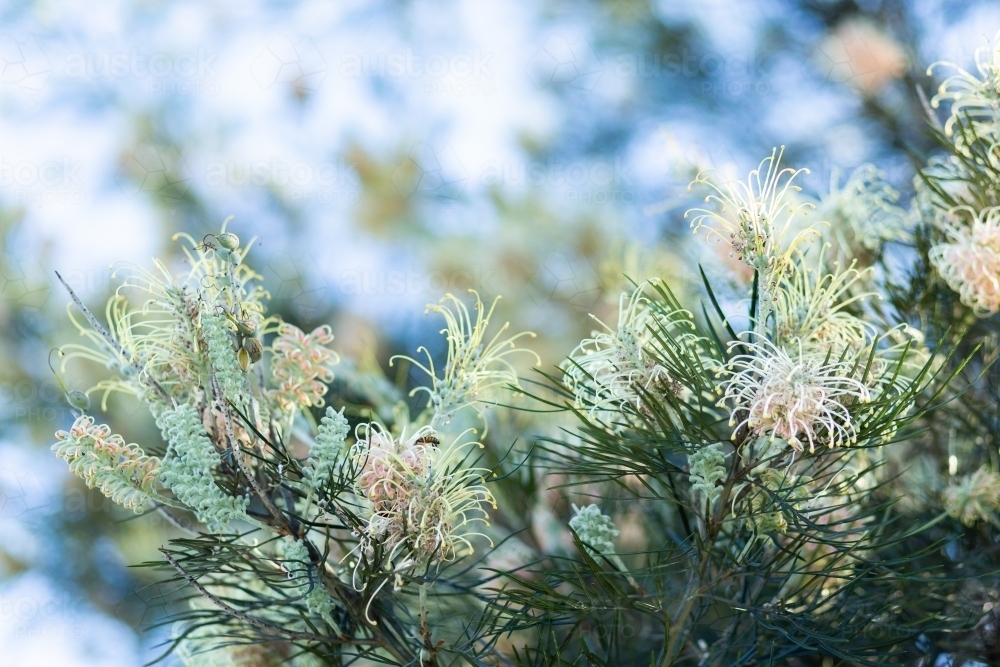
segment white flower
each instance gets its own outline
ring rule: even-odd
[[[680,310],[665,312],[651,308],[649,299],[644,292],[649,283],[643,283],[630,295],[623,293],[620,298],[618,322],[614,329],[593,317],[606,331],[594,332],[592,337],[582,341],[562,365],[568,385],[574,393],[576,405],[581,408],[589,405],[591,417],[601,416],[605,421],[615,420],[623,405],[633,405],[638,411],[643,409],[644,394],[678,394],[684,389],[652,353],[656,341],[652,331],[659,329],[663,335],[677,328],[693,329],[689,312]],[[671,338],[682,346],[693,339],[693,333],[683,331]]]
[[[426,365],[406,356],[393,357],[406,359],[428,375],[432,383],[431,387],[421,387],[415,390],[428,393],[431,412],[430,425],[436,427],[447,424],[460,409],[470,406],[481,413],[484,405],[491,404],[490,393],[498,388],[519,386],[517,371],[509,359],[512,355],[523,354],[533,357],[538,365],[541,359],[533,351],[517,347],[516,342],[523,337],[536,337],[533,332],[523,332],[503,338],[510,324],[504,323],[491,338],[487,338],[487,330],[499,297],[495,300],[487,311],[478,294],[470,290],[475,296],[475,320],[465,304],[451,293],[442,298],[442,305],[430,304],[426,310],[442,314],[447,326],[440,332],[445,334],[448,342],[448,355],[442,378],[437,376],[433,360],[425,347],[418,348],[418,352],[425,352],[427,359]]]
[[[814,240],[820,233],[811,227],[800,230],[799,216],[814,206],[809,203],[796,203],[791,196],[801,189],[792,182],[801,173],[809,173],[804,169],[779,168],[782,152],[775,151],[761,162],[758,168],[751,171],[746,183],[730,181],[718,184],[701,174],[692,184],[705,184],[715,192],[705,199],[721,206],[721,211],[697,208],[688,211],[685,216],[695,213],[691,225],[695,233],[702,228],[731,245],[733,254],[760,273],[760,284],[764,298],[760,302],[762,320],[770,311],[770,298],[778,280],[790,270],[794,251],[800,244]]]
[[[950,288],[959,293],[962,303],[972,308],[977,316],[987,316],[1000,309],[1000,207],[990,207],[978,213],[968,227],[951,224],[945,225],[945,231],[951,241],[934,245],[929,252],[930,260]],[[960,211],[973,211],[964,207]]]
[[[847,308],[853,304],[876,295],[874,292],[853,292],[859,282],[863,282],[870,274],[871,270],[857,271],[853,264],[845,270],[836,262],[832,274],[825,269],[824,248],[819,253],[816,268],[798,265],[790,278],[781,282],[775,296],[776,339],[783,344],[802,344],[804,348],[821,352],[831,349],[838,353],[845,349],[857,350],[870,344],[877,333],[874,326],[850,313]]]
[[[725,378],[720,390],[725,392],[718,406],[730,404],[731,416],[730,425],[736,427],[733,438],[741,427],[747,427],[753,435],[784,439],[799,452],[807,442],[811,453],[817,444],[834,446],[856,442],[856,430],[848,406],[858,402],[865,403],[871,400],[871,389],[857,377],[855,360],[832,361],[823,356],[804,353],[801,344],[795,356],[761,338],[760,342],[742,343],[750,353],[734,356],[720,372]]]
[[[952,63],[938,61],[929,67],[927,72],[930,76],[936,68],[942,66],[952,69],[956,72],[942,82],[937,93],[931,100],[931,106],[937,109],[942,101],[951,101],[951,113],[945,125],[945,132],[951,136],[955,123],[961,118],[967,116],[974,122],[992,123],[1000,109],[1000,32],[991,46],[978,48],[975,53],[976,66],[980,76],[978,77]]]

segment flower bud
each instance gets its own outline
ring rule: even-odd
[[[68,404],[72,407],[79,410],[84,411],[88,410],[90,407],[90,399],[84,392],[77,390],[69,390],[65,395]]]
[[[250,354],[242,347],[237,351],[237,359],[240,366],[243,372],[247,372],[251,364]]]
[[[263,352],[263,347],[260,341],[255,338],[246,338],[243,342],[242,349],[248,353],[251,363],[255,363],[261,359]]]
[[[236,250],[239,246],[240,241],[237,235],[228,232],[219,235],[216,237],[221,247],[231,251]]]

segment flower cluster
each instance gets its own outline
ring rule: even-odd
[[[364,547],[369,553],[377,542],[386,550],[388,562],[394,563],[396,569],[403,569],[417,563],[452,560],[473,550],[465,527],[474,522],[487,522],[488,516],[482,508],[482,503],[496,504],[491,493],[482,485],[482,470],[462,468],[463,449],[474,443],[459,444],[457,439],[450,448],[442,450],[435,431],[427,426],[408,437],[395,438],[375,424],[369,424],[355,446],[355,453],[361,469],[356,484],[358,494],[366,499],[370,506],[370,515],[364,536]]]
[[[68,462],[71,471],[86,482],[89,488],[99,488],[102,493],[127,509],[142,512],[156,497],[156,480],[162,474],[159,458],[147,456],[136,444],[126,444],[120,435],[112,433],[108,425],[95,425],[93,417],[81,415],[75,421],[69,431],[56,431],[57,443],[52,446],[52,451],[60,458]]]
[[[948,286],[959,294],[962,302],[971,308],[979,316],[987,316],[1000,309],[1000,207],[991,207],[981,210],[973,219],[970,226],[948,225],[945,231],[950,241],[935,245],[930,249],[929,258]]]
[[[314,445],[303,469],[303,478],[306,485],[314,493],[322,490],[330,481],[346,459],[346,441],[349,431],[349,426],[342,409],[339,413],[327,406],[326,412],[319,425]]]
[[[448,353],[443,377],[437,377],[432,357],[425,347],[418,348],[427,356],[427,365],[406,357],[414,365],[429,376],[432,387],[421,387],[416,390],[428,393],[432,427],[446,425],[459,410],[470,406],[480,412],[489,401],[489,393],[498,388],[518,385],[517,373],[509,357],[518,354],[525,354],[540,363],[538,356],[532,351],[517,347],[516,342],[523,337],[535,337],[532,332],[524,332],[502,338],[510,323],[505,323],[491,338],[487,338],[487,330],[499,296],[487,311],[478,294],[474,292],[476,316],[474,320],[466,305],[452,294],[445,295],[440,304],[428,305],[428,311],[444,315],[446,326],[440,331],[447,337]]]
[[[247,498],[230,496],[219,487],[213,476],[213,472],[221,462],[218,452],[206,433],[199,414],[191,405],[181,405],[174,409],[164,410],[157,415],[157,423],[168,443],[168,449],[161,465],[160,481],[183,503],[194,511],[198,519],[214,531],[222,530],[231,520],[245,518],[245,510],[249,502]]]
[[[322,407],[328,383],[332,382],[334,377],[331,367],[339,363],[339,356],[327,347],[333,340],[332,329],[327,325],[319,326],[308,335],[293,325],[285,323],[279,328],[279,335],[272,345],[274,353],[271,371],[279,386],[270,393],[280,409],[288,411],[313,407]]]
[[[770,310],[770,304],[779,281],[790,271],[794,253],[800,245],[815,239],[820,234],[813,227],[799,228],[800,216],[813,207],[811,203],[792,203],[792,195],[800,190],[793,182],[797,176],[808,171],[780,167],[781,154],[776,150],[752,171],[746,183],[729,181],[719,184],[701,174],[691,185],[707,185],[713,192],[705,200],[719,205],[721,210],[693,209],[684,214],[696,213],[690,224],[696,234],[700,228],[706,228],[710,234],[730,244],[732,254],[759,273],[762,295],[760,320],[765,319]]]
[[[660,361],[656,353],[657,335],[670,335],[670,340],[684,348],[693,341],[693,324],[687,311],[677,310],[666,312],[652,308],[645,292],[648,285],[644,283],[629,295],[621,294],[617,327],[613,328],[594,318],[606,330],[593,332],[592,337],[582,341],[561,366],[568,385],[574,394],[577,408],[588,409],[591,416],[610,421],[620,416],[622,407],[629,405],[642,412],[649,396],[680,395],[684,388]]]
[[[569,521],[569,525],[576,533],[588,552],[595,556],[602,555],[611,555],[615,553],[614,541],[621,533],[615,528],[611,517],[604,515],[595,503],[582,508],[573,505],[574,515]]]
[[[831,191],[817,203],[815,217],[831,224],[831,232],[836,241],[839,256],[850,256],[855,249],[870,252],[877,251],[886,241],[902,241],[907,239],[910,225],[906,211],[895,204],[900,200],[900,193],[883,180],[885,175],[873,165],[865,164],[855,169],[842,187],[838,183],[838,173],[831,175]]]
[[[942,496],[945,508],[949,515],[970,527],[980,520],[998,523],[996,514],[1000,509],[1000,475],[983,467],[970,475],[963,477],[961,481],[944,490]]]
[[[785,439],[795,450],[802,451],[805,441],[812,453],[817,443],[832,446],[852,444],[856,441],[856,425],[852,419],[849,405],[871,401],[871,388],[856,377],[858,362],[852,359],[839,361],[822,356],[807,354],[800,344],[797,353],[792,354],[765,339],[741,344],[749,353],[734,356],[719,372],[724,379],[720,392],[725,392],[718,406],[731,405],[731,426],[735,427],[734,436],[744,426],[754,435]]]
[[[832,272],[826,270],[824,247],[818,254],[815,268],[799,263],[789,278],[783,281],[775,299],[775,339],[785,345],[800,345],[807,351],[824,354],[829,350],[838,355],[845,350],[856,351],[865,347],[875,338],[875,326],[850,313],[849,306],[875,295],[870,292],[855,292],[857,285],[865,281],[872,270],[857,271],[853,264],[845,270],[837,264]]]
[[[242,403],[246,388],[245,374],[238,363],[232,330],[224,317],[206,309],[201,316],[201,329],[207,348],[207,354],[223,395],[228,399],[236,403]]]
[[[335,600],[328,594],[311,563],[308,549],[303,540],[295,540],[285,545],[283,557],[284,561],[283,565],[290,578],[297,583],[300,593],[304,597],[309,613],[322,618],[333,627],[339,629],[332,613],[338,608]]]
[[[933,63],[926,72],[930,76],[937,67],[951,68],[955,73],[942,82],[937,93],[931,100],[931,107],[938,108],[943,101],[950,102],[951,106],[949,117],[945,125],[945,132],[949,135],[953,133],[955,124],[962,118],[967,117],[974,122],[991,123],[1000,111],[1000,33],[998,33],[992,45],[986,48],[981,47],[976,50],[975,59],[979,77],[951,63],[943,62]]]
[[[727,474],[726,459],[721,443],[715,443],[700,449],[689,456],[689,473],[692,490],[704,498],[707,504],[711,504],[721,493],[721,489],[717,486],[718,482],[724,480]]]

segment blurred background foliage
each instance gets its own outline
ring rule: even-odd
[[[48,450],[54,431],[73,421],[46,360],[52,347],[75,337],[63,312],[68,298],[53,278],[57,269],[95,311],[115,288],[108,267],[114,260],[178,262],[173,233],[203,237],[231,214],[240,237],[261,236],[251,258],[272,295],[271,310],[307,330],[323,322],[334,326],[337,350],[387,372],[385,391],[404,390],[418,381],[387,361],[435,339],[439,321],[423,314],[424,303],[474,287],[487,298],[503,294],[498,319],[535,331],[544,369],[551,369],[594,325],[588,314],[612,319],[627,278],[664,277],[678,293],[694,289],[694,258],[715,274],[729,259],[689,233],[683,212],[694,201],[686,186],[701,168],[746,172],[776,145],[786,145],[786,163],[811,168],[805,184],[817,194],[861,163],[873,162],[908,198],[915,169],[932,149],[920,91],[932,93],[938,82],[926,76],[927,65],[942,58],[970,67],[975,49],[1000,28],[1000,5],[986,1],[837,0],[508,2],[246,3],[154,2],[9,2],[0,4],[0,610],[0,644],[7,664],[134,665],[152,658],[167,631],[153,627],[165,609],[153,572],[126,567],[151,558],[172,527],[151,518],[136,519],[82,486]],[[498,522],[513,531],[530,522],[518,549],[547,552],[571,545],[566,528],[551,528],[568,508],[549,480],[521,479]],[[106,410],[129,441],[156,441],[159,435],[138,403],[110,400]],[[498,419],[490,437],[499,450],[530,439],[532,426],[524,413]],[[71,388],[93,385],[99,369],[71,365],[64,379]],[[330,396],[336,404],[352,398],[351,366],[344,366]]]

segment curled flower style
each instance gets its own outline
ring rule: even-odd
[[[996,514],[1000,507],[1000,475],[988,469],[984,466],[943,491],[942,498],[946,510],[950,516],[961,521],[965,526],[971,526],[981,520],[999,524]]]
[[[119,434],[112,434],[108,425],[95,425],[93,417],[81,415],[75,421],[69,431],[56,431],[57,443],[51,447],[56,456],[68,462],[71,472],[83,479],[89,488],[97,488],[107,497],[126,508],[139,512],[146,508],[157,496],[155,488],[160,471],[160,459],[146,455],[137,444],[127,444]]]
[[[409,436],[394,437],[375,424],[367,424],[353,449],[361,468],[356,483],[357,493],[368,501],[371,513],[362,538],[362,550],[371,556],[377,543],[383,546],[387,561],[398,571],[420,563],[450,561],[472,552],[471,537],[482,534],[467,532],[469,525],[478,522],[488,525],[488,515],[481,505],[488,503],[496,507],[494,498],[482,483],[485,470],[464,467],[465,449],[479,443],[454,441],[449,447],[441,450],[436,432],[427,425]]]
[[[706,503],[710,504],[720,495],[722,490],[717,484],[726,478],[727,472],[725,457],[721,443],[714,443],[699,450],[689,456],[690,472],[690,479],[692,490],[699,494],[705,499]]]
[[[930,77],[936,68],[943,67],[953,70],[954,74],[948,77],[940,84],[938,92],[931,100],[931,106],[937,109],[942,101],[949,101],[951,105],[950,114],[945,124],[945,132],[950,136],[953,132],[955,123],[962,117],[967,117],[974,122],[991,124],[1000,109],[1000,33],[998,33],[992,45],[978,48],[975,53],[975,61],[979,76],[965,70],[952,63],[946,62],[933,63],[926,72]]]
[[[759,272],[762,295],[760,316],[763,320],[770,311],[770,299],[778,280],[790,270],[794,251],[802,244],[815,239],[820,234],[812,226],[797,231],[800,215],[814,207],[809,203],[795,203],[791,195],[801,189],[792,183],[797,176],[808,171],[780,167],[782,152],[775,150],[751,172],[746,183],[733,181],[718,184],[704,175],[700,175],[692,184],[705,184],[714,192],[705,198],[708,203],[715,203],[721,207],[720,211],[698,208],[685,212],[685,218],[694,213],[691,224],[695,233],[705,227],[710,234],[731,245],[733,255]]]
[[[845,350],[858,350],[868,346],[877,334],[874,326],[849,312],[851,305],[877,295],[873,292],[858,292],[856,287],[870,276],[871,270],[858,271],[853,263],[845,270],[836,262],[832,273],[826,270],[824,247],[819,253],[815,268],[799,264],[789,279],[783,280],[775,294],[775,320],[776,340],[783,344],[801,344],[804,349],[821,353],[831,350],[838,354]]]
[[[272,374],[280,386],[270,394],[282,410],[307,409],[311,407],[322,407],[328,384],[333,381],[334,375],[331,367],[339,363],[339,356],[327,347],[333,340],[332,329],[327,325],[320,326],[307,335],[295,326],[285,323],[280,326],[279,335],[272,345],[275,355],[271,362]]]
[[[856,443],[856,430],[849,408],[852,404],[870,402],[872,389],[856,377],[857,364],[854,360],[830,361],[827,357],[806,353],[800,343],[794,356],[769,341],[762,339],[758,342],[742,343],[750,353],[734,356],[719,373],[725,377],[720,392],[725,391],[718,407],[728,406],[731,412],[730,425],[735,427],[733,438],[744,426],[754,435],[785,439],[796,451],[802,451],[806,442],[813,453],[817,443],[832,446]]]
[[[929,253],[930,260],[949,287],[960,295],[961,302],[971,308],[977,316],[984,317],[996,312],[1000,307],[1000,207],[993,207],[982,210],[977,215],[969,208],[958,209],[972,214],[971,225],[948,224],[944,227],[949,241],[932,246]]]
[[[459,410],[470,405],[481,413],[483,404],[490,401],[489,393],[498,387],[519,386],[517,372],[508,357],[518,354],[527,354],[540,364],[540,358],[532,351],[517,347],[516,342],[523,337],[535,337],[534,333],[522,332],[506,338],[502,337],[510,325],[506,322],[491,338],[487,338],[487,330],[499,298],[486,310],[478,294],[470,290],[475,296],[476,317],[474,321],[466,305],[454,295],[448,294],[443,298],[440,305],[430,304],[426,310],[444,315],[446,327],[440,331],[447,337],[448,351],[443,376],[438,378],[430,352],[424,346],[417,349],[427,357],[426,365],[408,357],[394,357],[407,359],[430,377],[432,387],[419,387],[414,392],[427,392],[429,399],[429,407],[431,411],[430,425],[436,427],[447,424]]]
[[[624,405],[632,405],[636,410],[643,411],[645,396],[663,394],[679,395],[684,388],[652,352],[656,341],[655,332],[670,334],[671,340],[682,349],[695,341],[690,313],[679,309],[667,311],[653,309],[645,292],[648,283],[643,283],[630,294],[624,293],[620,297],[617,327],[613,328],[593,317],[605,330],[596,332],[577,346],[562,366],[568,385],[574,393],[577,407],[588,407],[592,417],[599,416],[608,421],[615,419]]]

